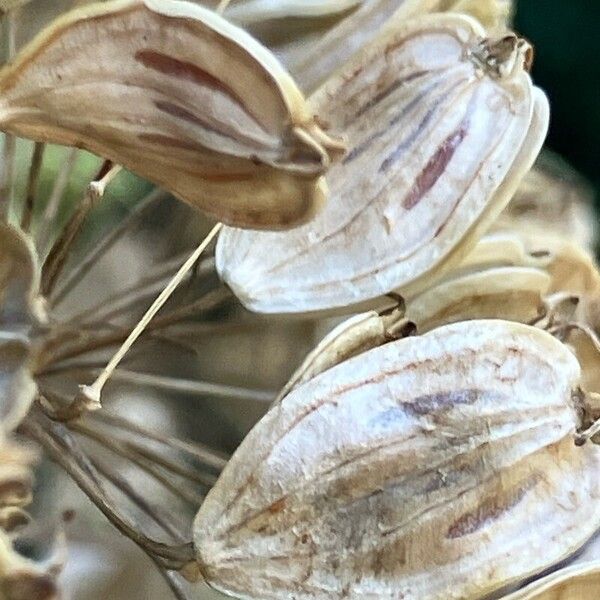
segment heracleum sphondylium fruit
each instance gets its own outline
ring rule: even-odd
[[[534,582],[524,588],[508,596],[503,600],[597,600],[600,596],[600,559],[585,563],[577,564],[561,569]]]
[[[509,27],[512,10],[512,0],[364,0],[358,7],[324,34],[310,44],[290,65],[291,72],[304,90],[314,90],[355,53],[374,39],[389,19],[400,19],[404,20],[428,13],[441,12],[458,12],[475,16],[488,31],[503,31]]]
[[[334,131],[344,132],[349,150],[341,163],[332,166],[326,178],[331,192],[327,206],[313,221],[286,234],[246,232],[231,228],[224,230],[217,244],[217,271],[248,309],[266,313],[298,313],[322,310],[351,310],[350,306],[369,301],[396,288],[401,294],[418,292],[432,275],[459,262],[508,202],[522,176],[531,166],[545,137],[548,121],[548,103],[543,93],[532,85],[527,69],[531,48],[512,34],[496,41],[486,40],[484,31],[476,21],[462,15],[426,15],[408,23],[393,21],[380,36],[310,98],[315,110]]]
[[[200,5],[174,0],[119,0],[78,8],[55,21],[18,55],[16,61],[0,72],[0,130],[41,141],[81,147],[116,162],[166,188],[180,198],[230,224],[261,228],[287,228],[310,218],[320,206],[325,192],[321,176],[328,166],[327,139],[316,124],[293,80],[268,50],[242,30]]]
[[[194,536],[201,573],[211,586],[240,598],[404,598],[412,600],[473,599],[538,572],[574,552],[600,525],[600,449],[592,444],[576,447],[573,434],[581,427],[578,399],[580,365],[567,347],[543,330],[506,321],[478,320],[441,327],[425,335],[394,341],[340,364],[294,390],[262,418],[237,450],[196,516]]]

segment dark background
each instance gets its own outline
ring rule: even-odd
[[[517,4],[515,29],[535,44],[536,56],[532,74],[535,81],[549,95],[551,106],[551,124],[547,145],[560,154],[589,179],[596,189],[596,207],[600,207],[600,0],[519,0]]]

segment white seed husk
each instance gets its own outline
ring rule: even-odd
[[[478,320],[441,327],[425,335],[403,339],[366,352],[327,371],[291,392],[256,425],[236,452],[196,516],[194,536],[200,568],[208,584],[234,597],[275,599],[302,598],[403,598],[418,600],[477,599],[533,575],[573,554],[600,526],[599,448],[589,443],[577,448],[573,436],[582,423],[574,397],[581,376],[578,361],[565,345],[543,330],[507,321]]]
[[[318,311],[354,312],[394,289],[407,296],[427,288],[432,278],[460,263],[506,205],[524,173],[532,165],[544,138],[548,121],[548,102],[523,69],[520,41],[504,65],[513,67],[510,75],[495,75],[467,58],[481,51],[485,33],[475,21],[462,15],[427,15],[410,22],[391,22],[377,41],[354,58],[344,69],[311,97],[312,106],[334,131],[344,131],[348,148],[345,159],[331,168],[326,179],[331,192],[327,206],[312,222],[283,235],[225,229],[218,242],[216,258],[218,272],[249,310],[266,313],[308,313]]]

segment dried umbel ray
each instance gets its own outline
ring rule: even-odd
[[[261,228],[286,228],[311,218],[325,196],[322,175],[330,161],[325,147],[330,141],[316,124],[294,82],[269,51],[243,31],[202,6],[173,0],[117,0],[76,9],[57,20],[20,53],[15,62],[0,72],[0,129],[39,141],[82,147],[117,163],[172,191],[176,196],[232,225]]]
[[[585,542],[600,525],[600,483],[596,474],[600,463],[600,450],[591,443],[576,447],[573,436],[582,423],[578,405],[580,368],[573,354],[561,342],[540,329],[510,322],[480,320],[445,326],[427,334],[388,343],[334,367],[290,393],[257,424],[233,456],[196,516],[194,536],[200,569],[208,584],[224,592],[241,598],[399,598],[445,600],[450,597],[474,599],[537,572],[569,555]]]
[[[506,597],[505,600],[597,600],[600,596],[600,560],[584,564],[578,564],[560,570],[545,577]]]
[[[216,256],[218,272],[248,309],[267,313],[297,313],[332,309],[345,310],[351,305],[370,300],[395,289],[404,294],[422,289],[433,275],[458,263],[501,211],[534,160],[545,136],[548,122],[548,105],[545,95],[531,83],[527,70],[531,47],[513,35],[490,41],[479,24],[465,16],[440,14],[424,16],[411,22],[393,21],[379,38],[310,98],[315,110],[333,130],[344,132],[348,146],[347,156],[328,171],[330,202],[312,222],[287,234],[248,232],[227,228],[219,239]]]

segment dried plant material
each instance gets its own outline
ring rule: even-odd
[[[515,593],[508,596],[504,600],[597,600],[600,596],[600,560],[583,564],[578,564],[559,570],[536,581]]]
[[[306,17],[310,18],[327,16],[345,12],[365,0],[233,0],[229,5],[224,13],[226,17],[244,24],[249,24],[274,19],[279,19],[289,17]]]
[[[29,238],[13,227],[0,223],[0,330],[14,330],[22,328],[30,323],[32,318],[40,320],[45,319],[42,303],[39,297],[39,291],[40,273],[34,248]]]
[[[529,237],[536,235],[543,237],[549,234],[567,237],[576,241],[582,247],[592,250],[596,239],[596,220],[593,209],[594,196],[592,188],[587,181],[558,157],[545,150],[540,156],[535,166],[524,178],[517,192],[499,219],[495,227],[502,230],[509,229],[523,234]]]
[[[307,356],[301,366],[295,371],[274,402],[278,403],[294,389],[303,383],[338,364],[366,351],[409,334],[414,330],[413,325],[404,318],[404,311],[403,306],[384,313],[373,311],[356,315],[344,321],[327,334]]]
[[[287,228],[312,217],[325,196],[321,176],[330,162],[325,146],[331,143],[316,124],[294,82],[269,51],[244,32],[202,6],[173,0],[117,0],[80,8],[66,14],[38,36],[0,76],[0,128],[14,134],[40,141],[82,147],[121,165],[172,191],[176,196],[232,225],[261,228]]]
[[[380,598],[475,599],[557,562],[581,546],[600,525],[599,449],[590,443],[576,448],[572,436],[581,424],[572,399],[580,377],[579,364],[568,348],[543,330],[515,323],[483,320],[459,323],[381,346],[332,368],[289,394],[260,421],[235,453],[197,515],[194,534],[199,563],[206,582],[222,592],[244,598]]]
[[[375,39],[384,25],[390,20],[398,22],[417,16],[435,12],[452,11],[464,12],[482,19],[482,24],[487,28],[496,28],[505,29],[508,24],[507,18],[511,11],[512,2],[507,0],[364,0],[359,7],[319,39],[310,45],[309,49],[302,52],[296,61],[290,64],[291,72],[304,90],[314,90],[355,53]]]
[[[479,270],[486,268],[497,266],[524,266],[528,265],[532,266],[535,261],[526,251],[524,243],[519,236],[510,232],[492,232],[487,234],[480,239],[472,250],[463,260],[457,268]]]
[[[551,284],[551,277],[542,270],[528,267],[499,267],[460,276],[443,282],[416,296],[407,303],[406,318],[415,323],[419,332],[423,333],[439,326],[465,320],[492,318],[528,323],[540,317],[545,311],[544,298]]]
[[[32,468],[37,461],[38,455],[32,448],[17,443],[7,438],[4,423],[2,423],[2,433],[0,433],[0,507],[6,508],[23,507],[29,504],[32,498]]]
[[[4,600],[58,600],[60,596],[55,575],[51,569],[47,570],[40,565],[19,555],[13,548],[9,537],[4,533],[0,531],[0,597]]]
[[[433,276],[458,264],[505,206],[521,178],[533,162],[546,133],[549,109],[544,94],[534,86],[524,69],[531,48],[512,35],[498,41],[486,40],[484,30],[473,20],[460,15],[427,15],[408,23],[393,21],[382,35],[311,98],[312,104],[333,130],[345,132],[349,151],[342,162],[331,167],[327,177],[331,197],[325,209],[310,223],[284,235],[225,229],[217,245],[216,264],[220,275],[249,310],[267,313],[297,313],[321,310],[352,310],[347,307],[368,301],[393,290],[409,295],[423,289]]]
[[[513,0],[454,0],[446,10],[468,14],[478,19],[485,28],[489,31],[500,32],[506,29],[512,20],[514,8],[513,4]]]
[[[543,264],[545,269],[549,272],[552,278],[551,292],[568,292],[582,295],[591,294],[600,290],[600,276],[595,260],[591,254],[579,245],[564,237],[557,237],[549,233],[543,236],[535,233],[527,239],[523,236],[527,250]]]
[[[2,367],[0,371],[0,427],[6,431],[16,427],[29,410],[35,396],[37,388],[30,369],[30,345],[28,340],[20,334],[3,332],[0,331],[0,363]]]
[[[32,0],[0,0],[0,13],[5,13],[20,7],[30,2]]]

